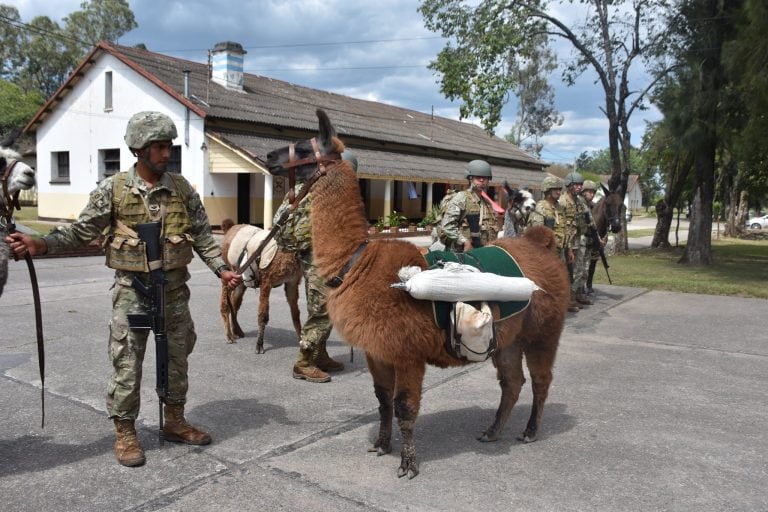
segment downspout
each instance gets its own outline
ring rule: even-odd
[[[188,106],[185,111],[184,134],[184,141],[187,148],[189,147],[189,140],[190,110]],[[187,100],[189,97],[189,80],[190,70],[183,70],[184,78],[184,96]]]

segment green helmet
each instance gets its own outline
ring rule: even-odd
[[[491,167],[486,161],[482,160],[473,160],[468,163],[466,170],[466,177],[469,178],[474,176],[477,177],[487,177],[489,180],[492,179],[492,174]]]
[[[357,172],[358,166],[358,160],[356,154],[349,149],[345,149],[341,154],[342,160],[348,161],[352,164],[354,172]]]
[[[542,192],[546,193],[547,192],[552,189],[561,189],[563,186],[563,181],[559,178],[555,176],[546,176],[542,182]]]
[[[597,189],[596,184],[594,181],[590,180],[585,180],[583,183],[582,190],[585,191],[589,190],[594,191],[598,190]]]
[[[572,171],[566,175],[564,179],[564,184],[566,187],[572,184],[583,184],[584,180],[583,176],[579,173],[575,171]]]
[[[142,149],[154,141],[167,140],[173,140],[178,136],[176,127],[172,120],[166,115],[160,112],[148,111],[144,111],[133,115],[128,122],[124,139],[129,148],[136,149]]]

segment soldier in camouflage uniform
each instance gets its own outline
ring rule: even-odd
[[[209,221],[198,194],[183,176],[165,172],[172,148],[172,140],[177,137],[176,127],[170,118],[158,112],[140,112],[129,119],[124,140],[138,161],[130,169],[103,180],[91,194],[87,206],[70,226],[58,228],[40,239],[20,234],[14,235],[14,250],[21,255],[26,250],[33,255],[57,253],[88,244],[106,231],[107,266],[116,270],[108,352],[113,365],[113,373],[107,385],[107,413],[114,422],[117,434],[114,450],[118,463],[127,466],[140,466],[146,461],[136,435],[135,420],[139,414],[142,365],[147,343],[148,330],[130,330],[127,316],[128,312],[149,313],[149,301],[132,286],[134,276],[147,285],[150,281],[146,254],[135,230],[136,224],[163,220],[163,269],[167,281],[165,298],[168,347],[168,394],[164,401],[165,423],[161,434],[166,440],[195,445],[204,445],[212,442],[209,434],[190,425],[183,416],[188,386],[188,357],[195,345],[196,336],[188,304],[190,293],[186,282],[191,278],[186,266],[192,259],[193,249],[226,286],[234,287],[241,282],[241,277],[228,269],[222,258],[219,245],[213,238]]]
[[[571,279],[571,302],[580,305],[593,305],[592,301],[583,294],[584,276],[582,270],[588,256],[587,241],[586,236],[589,231],[589,225],[594,223],[591,219],[590,209],[581,193],[584,181],[580,173],[573,171],[566,175],[564,182],[567,193],[561,196],[560,201],[566,212],[566,220],[571,232],[571,247],[574,253],[575,259],[570,269]]]
[[[565,220],[565,212],[559,201],[562,192],[563,182],[560,178],[553,176],[547,176],[542,183],[543,198],[539,200],[528,218],[527,226],[542,225],[548,227],[554,231],[557,255],[566,266],[571,265],[575,258],[570,244],[569,235]],[[567,310],[571,312],[579,312],[578,306],[571,304]]]
[[[469,185],[469,189],[455,193],[445,206],[438,234],[441,242],[445,245],[446,249],[458,252],[468,251],[474,247],[480,247],[486,245],[497,238],[499,221],[490,200],[485,193],[492,176],[491,168],[488,163],[482,160],[473,160],[467,165],[466,174]]]
[[[311,232],[311,212],[312,194],[308,193],[290,214],[275,236],[276,243],[284,250],[295,252],[303,265],[308,317],[302,326],[297,359],[293,367],[293,377],[315,383],[329,382],[331,378],[327,372],[336,372],[344,369],[344,364],[329,357],[326,345],[332,330],[332,324],[326,309],[328,286],[313,263]],[[289,199],[287,195],[274,217],[275,224],[290,205]],[[355,170],[357,169],[357,157],[347,149],[341,156],[351,162]],[[301,190],[305,183],[297,183],[296,196]]]

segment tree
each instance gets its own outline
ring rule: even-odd
[[[734,20],[740,7],[740,1],[722,2],[718,0],[682,0],[679,11],[670,22],[670,34],[675,56],[680,65],[675,77],[681,93],[671,110],[689,117],[685,125],[680,124],[676,130],[685,149],[691,155],[693,176],[691,202],[691,219],[686,247],[680,262],[691,265],[708,265],[712,263],[711,237],[716,171],[727,150],[733,125],[727,114],[734,104],[729,97],[730,90],[722,59],[724,46],[734,38],[735,30]]]
[[[639,89],[631,89],[629,75],[635,62],[663,54],[666,48],[665,28],[660,17],[668,11],[668,0],[636,0],[632,2],[611,0],[569,0],[594,9],[582,25],[572,25],[547,10],[547,2],[543,0],[482,0],[473,7],[460,0],[423,0],[419,9],[424,17],[427,28],[451,39],[430,66],[441,73],[441,90],[449,99],[462,99],[461,112],[463,117],[473,114],[481,118],[487,130],[497,126],[506,96],[517,84],[515,76],[506,66],[516,60],[510,56],[530,54],[532,43],[542,34],[567,41],[578,54],[565,68],[563,80],[570,85],[589,68],[594,71],[605,94],[604,114],[609,122],[608,138],[611,161],[610,189],[626,191],[630,167],[631,136],[628,123],[635,110],[642,108],[645,97],[658,78],[651,80]],[[660,67],[657,76],[662,77],[668,69]]]
[[[0,140],[14,130],[23,128],[28,121],[37,111],[44,101],[41,95],[35,91],[28,93],[23,92],[17,85],[0,79]]]
[[[66,79],[80,60],[99,40],[116,41],[119,37],[137,26],[132,12],[126,0],[92,0],[81,3],[81,9],[64,18],[64,28],[46,16],[38,16],[28,23],[21,22],[16,8],[0,4],[0,55],[2,59],[2,77],[15,83],[26,92],[37,90],[46,98],[50,97]]]
[[[548,75],[556,69],[556,57],[546,45],[546,39],[543,35],[539,35],[539,41],[533,41],[530,56],[509,65],[509,71],[516,74],[515,94],[518,99],[517,120],[511,132],[504,138],[532,154],[539,157],[543,145],[537,139],[546,134],[552,127],[562,124],[563,118],[554,108],[554,91],[548,80]]]

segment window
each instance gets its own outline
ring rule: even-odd
[[[105,85],[104,108],[105,111],[111,111],[113,108],[113,79],[112,71],[106,71],[105,74]]]
[[[170,158],[166,170],[174,173],[181,174],[181,145],[174,145],[172,148]]]
[[[52,152],[51,173],[51,183],[70,183],[69,151],[63,152]]]
[[[99,151],[99,181],[107,177],[111,176],[120,171],[120,149],[104,149]]]

